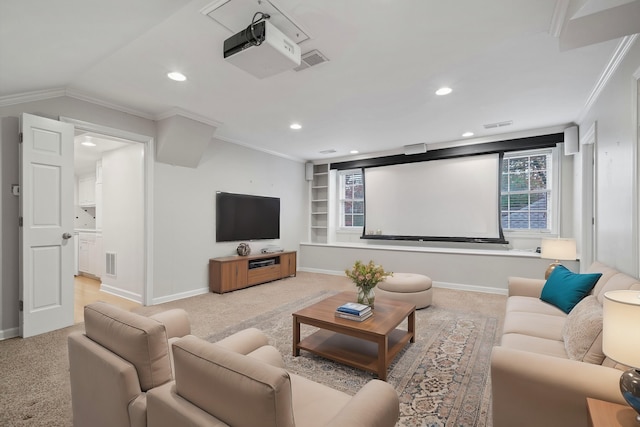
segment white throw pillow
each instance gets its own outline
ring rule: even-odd
[[[571,311],[568,315],[564,324],[562,333],[566,351],[570,359],[595,364],[602,364],[605,357],[602,348],[602,335],[603,313],[602,306],[594,295],[589,295],[580,301]]]

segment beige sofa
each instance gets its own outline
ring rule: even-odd
[[[284,427],[302,426],[367,427],[393,427],[399,418],[399,399],[393,387],[381,380],[371,380],[353,396],[347,394],[286,371],[281,357],[266,361],[230,351],[219,345],[210,343],[193,336],[187,336],[173,343],[173,350],[175,362],[175,381],[148,391],[148,418],[150,426],[165,427],[183,426]]]
[[[604,293],[611,290],[626,289],[640,290],[639,280],[596,261],[588,268],[588,273],[603,273],[590,294],[586,297],[567,314],[540,299],[545,280],[510,277],[508,282],[509,292],[501,344],[492,350],[491,371],[494,427],[586,426],[588,422],[586,403],[587,397],[625,404],[619,389],[619,380],[624,368],[602,354],[602,306]]]

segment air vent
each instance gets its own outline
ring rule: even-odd
[[[511,120],[508,121],[498,122],[497,123],[485,124],[484,127],[486,129],[498,128],[507,126],[512,125],[513,121]]]
[[[328,58],[321,53],[317,50],[313,50],[308,52],[301,55],[301,65],[293,69],[296,71],[301,71],[310,67],[320,64],[324,62],[328,62]]]
[[[105,274],[109,276],[115,277],[117,272],[117,257],[116,253],[110,252],[106,252],[105,255]]]
[[[334,149],[326,149],[328,150],[324,150],[320,151],[320,154],[331,154],[336,152],[336,150]]]

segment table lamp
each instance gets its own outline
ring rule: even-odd
[[[552,259],[556,261],[550,264],[545,273],[545,279],[547,279],[556,266],[560,264],[560,260],[576,260],[577,257],[576,252],[576,243],[575,239],[561,238],[555,239],[542,239],[541,246],[541,258],[546,259]]]
[[[640,372],[637,368],[640,368],[640,291],[627,290],[607,291],[604,296],[603,309],[603,352],[610,358],[619,363],[631,368],[624,372],[620,379],[620,387],[622,395],[628,403],[638,414],[636,419],[640,423]]]

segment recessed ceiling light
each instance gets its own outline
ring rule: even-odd
[[[183,74],[179,72],[171,72],[167,74],[168,78],[172,79],[172,80],[181,82],[186,80],[186,76]]]
[[[452,89],[448,87],[443,87],[439,89],[435,92],[435,94],[440,96],[450,94],[452,91]]]
[[[357,154],[360,152],[357,150],[352,150],[351,149],[350,154]]]
[[[96,145],[97,144],[93,143],[90,136],[85,136],[85,138],[81,145],[91,147],[95,147]]]
[[[462,134],[462,137],[470,137],[474,135],[474,133],[472,132],[466,132]]]
[[[290,128],[294,130],[298,130],[302,128],[302,126],[300,124],[296,123],[292,123],[290,126]]]

